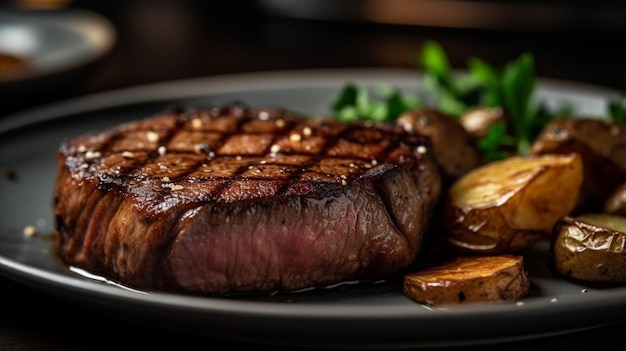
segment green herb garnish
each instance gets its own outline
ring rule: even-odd
[[[425,89],[435,101],[435,103],[440,111],[447,114],[455,117],[459,117],[469,108],[480,104],[481,87],[479,81],[468,75],[454,75],[447,57],[443,49],[437,42],[431,41],[427,41],[418,55],[416,62],[417,67],[423,71],[422,81]]]
[[[359,119],[381,122],[392,122],[405,111],[428,105],[433,105],[442,112],[453,117],[459,118],[471,108],[480,107],[500,107],[504,112],[506,123],[497,123],[490,127],[486,136],[476,143],[488,161],[505,158],[514,153],[523,154],[527,153],[532,143],[547,123],[556,118],[568,118],[576,113],[571,106],[565,105],[551,112],[542,102],[535,100],[536,79],[534,57],[529,53],[524,53],[501,68],[497,68],[485,61],[478,58],[472,58],[468,61],[467,70],[463,72],[454,72],[444,49],[436,41],[426,41],[418,54],[415,63],[422,73],[422,81],[425,92],[425,96],[415,96],[404,94],[386,85],[381,85],[377,96],[372,95],[368,90],[353,83],[347,83],[333,99],[331,105],[334,116],[342,121],[353,121]],[[620,100],[610,102],[607,119],[626,123],[626,94]]]
[[[620,99],[613,101],[609,102],[609,109],[608,113],[610,119],[616,122],[625,123],[626,121],[626,95],[622,95]]]
[[[378,95],[372,96],[366,88],[358,86],[350,81],[344,85],[331,101],[331,107],[336,118],[345,122],[358,120],[359,119],[380,122],[393,122],[405,111],[424,106],[423,102],[419,97],[403,94],[397,90],[385,84],[381,84],[378,88]]]

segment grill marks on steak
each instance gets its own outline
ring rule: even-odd
[[[357,179],[366,170],[377,166],[377,161],[397,156],[389,153],[400,140],[400,135],[395,135],[395,141],[376,129],[351,126],[327,119],[309,121],[286,113],[262,111],[258,117],[251,118],[245,111],[236,109],[230,112],[193,111],[188,114],[169,113],[151,120],[124,127],[97,138],[87,137],[65,145],[62,153],[74,158],[68,161],[68,166],[73,166],[85,177],[99,176],[99,189],[106,190],[124,187],[143,200],[142,205],[154,207],[155,211],[165,210],[162,203],[166,194],[177,193],[176,199],[182,201],[228,203],[246,200],[317,194],[321,199],[328,192]]]
[[[398,126],[357,123],[346,124],[327,118],[307,118],[274,109],[252,109],[242,106],[231,105],[182,111],[172,110],[145,120],[127,123],[99,134],[86,135],[65,142],[58,151],[59,165],[55,194],[55,208],[60,256],[69,264],[100,274],[134,288],[209,294],[299,289],[354,279],[382,278],[398,272],[410,264],[420,249],[423,234],[440,191],[440,180],[431,157],[428,138],[415,134],[408,134]]]

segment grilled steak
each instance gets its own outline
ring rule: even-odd
[[[137,289],[217,295],[236,293],[292,290],[360,279],[381,279],[398,273],[412,262],[421,249],[422,239],[440,192],[440,177],[431,155],[429,138],[407,133],[400,126],[358,123],[344,124],[329,118],[307,118],[278,109],[253,109],[235,104],[183,110],[169,110],[141,121],[134,121],[97,134],[84,135],[64,142],[58,150],[58,175],[54,196],[58,249],[61,258],[69,265],[81,268]]]

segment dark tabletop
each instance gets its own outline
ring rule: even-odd
[[[88,0],[71,2],[70,7],[87,9],[105,16],[116,28],[117,40],[113,50],[89,70],[89,78],[69,89],[59,89],[58,93],[18,99],[11,108],[17,111],[83,95],[154,82],[235,73],[292,69],[358,67],[414,67],[415,54],[425,40],[436,40],[445,48],[454,67],[464,67],[470,57],[479,57],[499,66],[527,51],[534,54],[538,76],[578,81],[621,90],[626,87],[626,52],[623,48],[626,23],[615,19],[626,11],[598,2],[568,7],[568,3],[556,1],[535,2],[540,8],[530,16],[509,11],[492,12],[482,24],[462,23],[466,28],[458,27],[452,15],[436,21],[423,14],[406,17],[370,16],[358,6],[360,2],[348,1],[338,10],[326,12],[319,9],[306,11],[313,1],[293,1],[301,5],[291,11],[267,5],[285,3],[278,1],[207,1]],[[92,311],[70,301],[47,294],[4,278],[0,278],[0,350],[100,350],[139,345],[144,349],[224,349],[238,346],[259,347],[251,344],[224,341],[155,329]],[[514,350],[568,348],[585,349],[624,338],[626,323],[582,332],[513,343],[464,347],[463,350]],[[517,7],[521,2],[505,1],[500,3]],[[485,5],[478,1],[463,1],[475,5]],[[461,3],[449,1],[450,6]]]

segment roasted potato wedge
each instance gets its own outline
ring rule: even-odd
[[[397,118],[397,124],[401,125],[404,129],[410,132],[416,132],[430,137],[433,144],[433,150],[444,181],[447,185],[470,170],[484,163],[482,156],[469,132],[464,129],[457,119],[432,109],[420,109],[406,112]]]
[[[531,154],[551,154],[555,153],[568,154],[574,152],[582,156],[584,168],[584,181],[581,189],[580,198],[574,212],[578,213],[591,212],[601,212],[605,202],[617,187],[626,181],[626,124],[591,118],[568,118],[551,121],[536,139],[531,148]]]
[[[490,127],[497,123],[505,123],[506,121],[504,110],[500,107],[476,107],[470,109],[460,117],[459,122],[469,133],[474,139],[478,140],[486,136]]]
[[[569,214],[576,203],[583,178],[582,159],[576,154],[556,155],[533,155],[512,157],[484,165],[471,171],[452,184],[448,191],[442,207],[440,222],[444,230],[440,232],[443,243],[454,251],[475,254],[485,254],[516,253],[532,245],[541,239],[549,237],[557,220],[562,217]]]
[[[605,283],[626,284],[626,217],[604,214],[583,214],[575,217],[567,216],[558,221],[555,226],[553,235],[551,239],[550,264],[561,275],[581,281]]]
[[[604,204],[603,212],[609,214],[622,216],[626,216],[626,183],[619,186],[611,193],[607,199]]]
[[[528,294],[530,284],[523,263],[523,257],[514,255],[459,257],[444,263],[405,275],[403,282],[403,294],[418,303],[429,305],[435,305],[469,303],[492,302],[511,300],[523,297]]]

